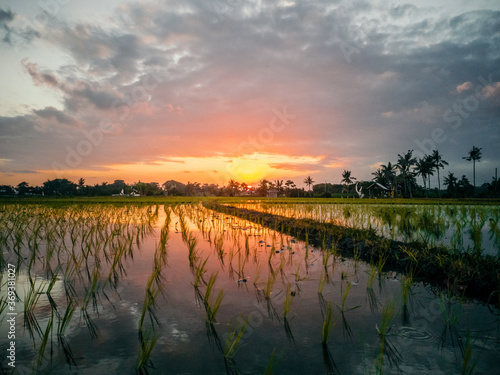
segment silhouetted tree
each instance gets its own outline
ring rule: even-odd
[[[433,160],[434,164],[434,168],[436,169],[438,178],[438,194],[440,198],[440,189],[441,191],[440,184],[440,175],[439,170],[445,166],[449,163],[442,159],[442,155],[441,154],[440,155],[438,150],[433,150],[431,156]]]
[[[313,180],[311,176],[307,176],[304,180],[304,182],[307,186],[308,184],[309,189],[308,190],[310,191],[312,185],[315,181]]]
[[[76,184],[66,179],[55,179],[53,180],[48,180],[43,183],[43,191],[48,195],[65,196],[69,195],[73,195],[76,191]]]
[[[474,162],[473,163],[473,194],[475,194],[476,181],[475,178],[475,163],[480,161],[482,157],[482,148],[479,148],[475,146],[473,146],[469,153],[467,157],[463,157],[465,160]]]

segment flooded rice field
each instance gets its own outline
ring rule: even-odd
[[[99,374],[103,373],[200,374],[404,374],[499,373],[500,331],[499,311],[492,306],[456,297],[451,291],[429,287],[412,279],[412,275],[384,271],[384,263],[369,264],[358,260],[343,258],[333,250],[320,250],[294,238],[250,222],[209,210],[200,205],[87,205],[82,206],[6,205],[0,207],[1,288],[0,299],[1,368],[3,373]],[[323,216],[321,208],[318,220],[342,220],[330,213]],[[394,223],[385,230],[390,232],[401,225]],[[277,214],[286,215],[286,207],[280,207]],[[487,213],[481,232],[492,216]]]
[[[462,251],[480,251],[485,254],[500,255],[500,205],[462,205],[370,204],[254,204],[237,204],[233,206],[294,218],[307,218],[322,222],[360,229],[374,229],[378,235],[395,240],[407,242],[419,241],[428,246],[444,245]]]

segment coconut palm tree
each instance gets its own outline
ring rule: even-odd
[[[417,160],[416,158],[412,156],[413,150],[408,150],[408,152],[402,155],[398,154],[398,161],[395,166],[400,172],[400,175],[403,181],[405,192],[409,192],[410,199],[412,198],[412,194],[410,180],[413,175],[412,170]]]
[[[396,171],[396,167],[390,163],[389,161],[387,165],[381,165],[381,170],[385,180],[390,186],[394,194],[395,185]]]
[[[458,179],[458,178],[454,176],[454,173],[448,172],[448,176],[445,177],[443,183],[444,186],[447,186],[448,193],[453,196],[457,195],[456,194],[456,190]]]
[[[423,181],[424,185],[424,189],[426,190],[426,197],[428,196],[428,192],[427,183],[428,181],[429,188],[430,190],[430,176],[433,175],[433,168],[434,162],[431,156],[427,155],[424,155],[424,157],[418,159],[415,165],[415,171],[416,175],[418,175],[422,176]]]
[[[384,174],[381,168],[378,168],[375,172],[371,172],[374,177],[375,178],[371,179],[377,183],[384,185],[386,184],[386,180],[385,179]]]
[[[283,180],[275,180],[274,185],[278,191],[279,195],[283,194],[284,188]]]
[[[347,187],[347,191],[349,194],[349,186],[357,179],[351,176],[352,171],[344,170],[342,174],[343,180],[342,178],[341,183],[344,183]]]
[[[439,172],[440,168],[444,168],[445,165],[449,165],[447,164],[449,163],[442,159],[442,155],[441,154],[440,155],[438,150],[433,150],[431,156],[434,162],[434,167],[437,171],[438,179],[438,194],[440,198],[440,174]]]
[[[308,184],[309,189],[308,189],[310,192],[311,186],[315,181],[312,178],[311,176],[307,176],[304,180],[304,182],[307,186]]]
[[[479,148],[475,146],[474,145],[470,151],[469,150],[469,154],[467,157],[463,157],[465,160],[474,162],[473,163],[473,179],[474,195],[475,193],[475,185],[476,187],[475,178],[475,163],[480,161],[482,157],[482,151],[481,153],[482,148]]]

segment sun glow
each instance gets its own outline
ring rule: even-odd
[[[119,164],[101,165],[91,170],[80,169],[76,170],[61,171],[59,178],[67,178],[75,182],[83,175],[88,183],[100,183],[104,181],[110,182],[116,179],[122,179],[130,183],[140,180],[149,182],[154,181],[159,183],[173,179],[184,183],[189,182],[213,183],[223,186],[231,179],[253,185],[264,179],[280,179],[306,175],[313,172],[317,164],[321,162],[322,157],[284,155],[280,154],[254,153],[253,154],[231,157],[222,155],[206,157],[174,157],[164,158],[160,157],[154,161],[129,164]],[[47,170],[38,172],[51,173],[55,172]],[[0,165],[4,160],[0,158]]]
[[[253,182],[258,181],[265,177],[269,173],[271,169],[267,163],[260,161],[245,158],[244,157],[234,159],[228,166],[227,169],[230,174],[234,175],[235,179],[239,181],[246,181]]]

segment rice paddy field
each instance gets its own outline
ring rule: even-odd
[[[500,205],[480,205],[460,204],[449,205],[415,204],[411,205],[400,204],[291,204],[247,203],[233,206],[255,210],[292,218],[306,218],[325,223],[361,229],[375,230],[378,235],[388,238],[405,242],[421,241],[424,246],[432,246],[443,245],[461,251],[476,251],[487,254],[500,255]]]
[[[9,374],[98,374],[102,373],[177,374],[400,374],[488,374],[500,372],[500,320],[498,291],[487,303],[464,297],[452,288],[431,286],[414,278],[412,272],[400,273],[388,270],[383,261],[365,262],[356,257],[343,257],[335,247],[316,247],[282,231],[209,209],[197,202],[118,204],[86,202],[57,205],[37,204],[0,204],[0,262],[1,266],[0,323],[1,372]],[[468,252],[483,253],[498,258],[499,207],[494,205],[408,206],[386,205],[276,204],[234,201],[234,205],[291,217],[301,217],[374,231],[381,235],[404,241],[417,239],[425,244],[439,243]]]

